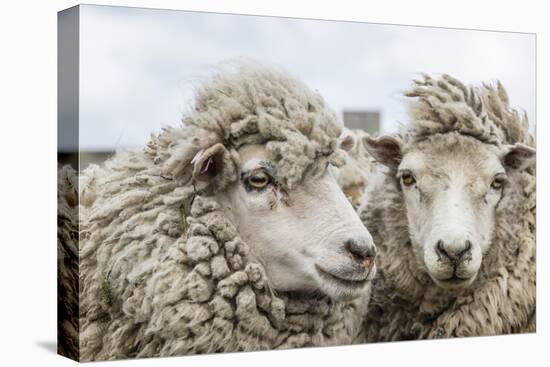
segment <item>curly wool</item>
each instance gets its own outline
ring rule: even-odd
[[[521,114],[515,109],[510,108],[507,92],[498,80],[495,86],[484,84],[480,87],[467,86],[447,74],[436,80],[425,74],[423,79],[414,81],[415,87],[404,95],[415,99],[409,104],[409,112],[412,122],[406,129],[405,135],[415,140],[420,140],[428,136],[450,132],[457,132],[463,135],[471,136],[485,143],[497,145],[521,142],[532,146],[534,140],[528,131],[528,121],[525,113]]]
[[[396,180],[385,172],[378,172],[384,177],[372,178],[379,184],[369,188],[368,199],[360,212],[361,218],[373,236],[378,248],[378,277],[374,282],[366,324],[367,340],[371,342],[446,337],[492,335],[535,331],[536,295],[535,240],[536,218],[536,184],[534,166],[524,171],[510,174],[510,184],[496,212],[495,227],[491,248],[485,256],[476,281],[467,289],[458,294],[440,289],[418,266],[410,244],[404,201]],[[533,140],[527,131],[527,119],[511,108],[505,90],[499,83],[496,88],[485,84],[480,88],[468,88],[448,75],[436,80],[428,77],[416,83],[416,87],[406,95],[418,98],[411,103],[412,122],[403,133],[404,142],[403,151],[417,144],[446,144],[473,137],[485,143],[500,146],[517,143],[532,145]]]
[[[235,180],[239,146],[246,144],[264,144],[279,167],[289,188],[298,185],[304,175],[315,174],[318,167],[341,162],[342,152],[336,149],[341,127],[319,96],[285,74],[268,69],[245,66],[236,73],[219,74],[199,89],[196,99],[196,110],[184,119],[185,127],[167,129],[152,139],[143,151],[118,153],[102,167],[93,167],[83,173],[82,201],[88,204],[83,217],[82,246],[80,251],[81,291],[81,359],[85,361],[137,357],[164,356],[236,351],[246,351],[353,343],[358,336],[368,296],[353,301],[333,303],[327,298],[313,299],[290,293],[277,294],[271,289],[263,266],[252,254],[235,227],[224,214],[213,194]],[[194,167],[191,162],[200,152],[217,148],[220,143],[231,153],[224,155],[224,173],[197,193],[191,178]]]
[[[301,181],[306,172],[311,173],[325,168],[327,162],[336,165],[342,165],[344,161],[343,152],[338,149],[338,137],[342,130],[342,125],[331,110],[326,106],[321,96],[311,90],[297,80],[280,71],[252,64],[239,65],[237,70],[224,70],[197,88],[194,109],[182,122],[190,128],[161,134],[158,138],[153,137],[146,150],[155,162],[165,161],[166,170],[177,176],[183,173],[196,153],[201,149],[221,143],[227,148],[234,150],[246,144],[263,144],[281,173],[283,183],[288,190]],[[216,189],[223,189],[226,183],[235,180],[230,171],[226,176],[217,179]],[[178,134],[177,139],[171,134]]]
[[[57,275],[58,279],[57,296],[58,303],[57,308],[58,326],[58,353],[73,359],[78,359],[78,334],[79,330],[78,319],[78,201],[78,180],[76,171],[68,165],[58,169],[58,188],[57,197],[58,201],[57,218]]]

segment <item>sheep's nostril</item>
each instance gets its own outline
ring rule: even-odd
[[[368,241],[361,242],[354,239],[350,239],[345,242],[345,247],[347,251],[351,254],[354,259],[361,263],[366,268],[370,268],[374,263],[374,259],[376,255],[376,250],[374,246]]]
[[[465,243],[465,247],[464,250],[460,251],[457,255],[458,259],[462,259],[464,256],[470,252],[472,248],[472,244],[471,241],[467,240]]]
[[[451,259],[451,257],[447,252],[444,247],[444,244],[442,240],[438,240],[436,246],[436,251],[440,258],[444,258]]]
[[[345,247],[348,252],[352,254],[352,256],[358,260],[362,260],[366,255],[366,248],[363,247],[359,245],[357,241],[353,239],[352,239],[345,241]]]
[[[464,247],[452,246],[446,246],[442,240],[439,240],[436,244],[436,252],[440,259],[449,260],[457,264],[465,259],[465,255],[471,252],[472,247],[472,243],[468,240],[464,242]]]

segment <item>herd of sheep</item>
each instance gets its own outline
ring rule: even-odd
[[[410,98],[409,121],[397,134],[374,137],[362,132],[346,130],[321,96],[284,71],[252,63],[222,70],[197,88],[193,110],[186,114],[180,127],[166,128],[142,149],[120,152],[101,165],[92,165],[78,174],[64,167],[59,174],[58,248],[60,353],[83,361],[335,345],[386,341],[535,332],[536,315],[535,232],[536,227],[535,152],[526,117],[510,107],[503,85],[466,86],[448,75],[421,78],[406,95]]]

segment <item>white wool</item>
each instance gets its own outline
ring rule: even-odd
[[[510,173],[510,184],[496,211],[496,221],[490,251],[484,257],[481,269],[474,283],[462,292],[443,291],[424,273],[411,250],[404,198],[392,171],[382,170],[374,173],[365,199],[359,210],[362,219],[373,236],[378,248],[378,276],[374,282],[366,325],[367,341],[382,341],[463,336],[492,335],[535,331],[536,297],[535,257],[536,206],[535,169],[531,167],[523,171]],[[468,87],[452,77],[445,75],[438,79],[426,76],[406,95],[414,98],[410,106],[411,123],[401,132],[402,150],[406,151],[417,144],[439,144],[443,150],[450,139],[457,141],[474,138],[483,143],[499,147],[519,143],[532,146],[533,139],[528,132],[527,118],[511,108],[505,90],[499,82],[496,86]]]
[[[312,298],[290,293],[276,293],[269,287],[263,266],[251,257],[249,247],[240,237],[237,229],[223,213],[213,194],[235,180],[239,146],[247,144],[264,144],[277,165],[288,189],[299,185],[304,175],[313,175],[328,163],[342,164],[343,154],[336,145],[342,127],[319,96],[284,72],[246,64],[234,71],[223,71],[198,88],[194,110],[184,118],[184,126],[165,129],[160,135],[152,137],[143,151],[119,152],[101,167],[94,166],[82,174],[81,201],[82,239],[80,251],[81,292],[80,325],[81,360],[86,361],[136,357],[161,356],[346,344],[357,341],[368,296],[352,301],[332,302],[327,297]],[[224,155],[224,171],[209,184],[198,187],[191,180],[194,159],[199,162],[205,150],[214,148],[220,143],[229,153]]]

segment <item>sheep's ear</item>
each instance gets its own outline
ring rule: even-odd
[[[339,141],[339,148],[347,152],[348,152],[352,150],[356,143],[355,137],[351,134],[347,132],[345,132],[340,136]]]
[[[536,150],[526,145],[519,143],[514,144],[507,147],[501,159],[503,165],[507,171],[512,170],[522,170],[526,168],[535,161],[536,155]]]
[[[367,136],[362,139],[363,144],[370,155],[378,162],[392,169],[396,169],[399,165],[402,159],[401,142],[395,137],[387,135],[376,138]]]
[[[200,181],[208,181],[220,175],[223,171],[228,159],[230,159],[230,155],[226,148],[220,142],[207,149],[199,151],[195,156],[191,162],[193,165],[193,179]]]

